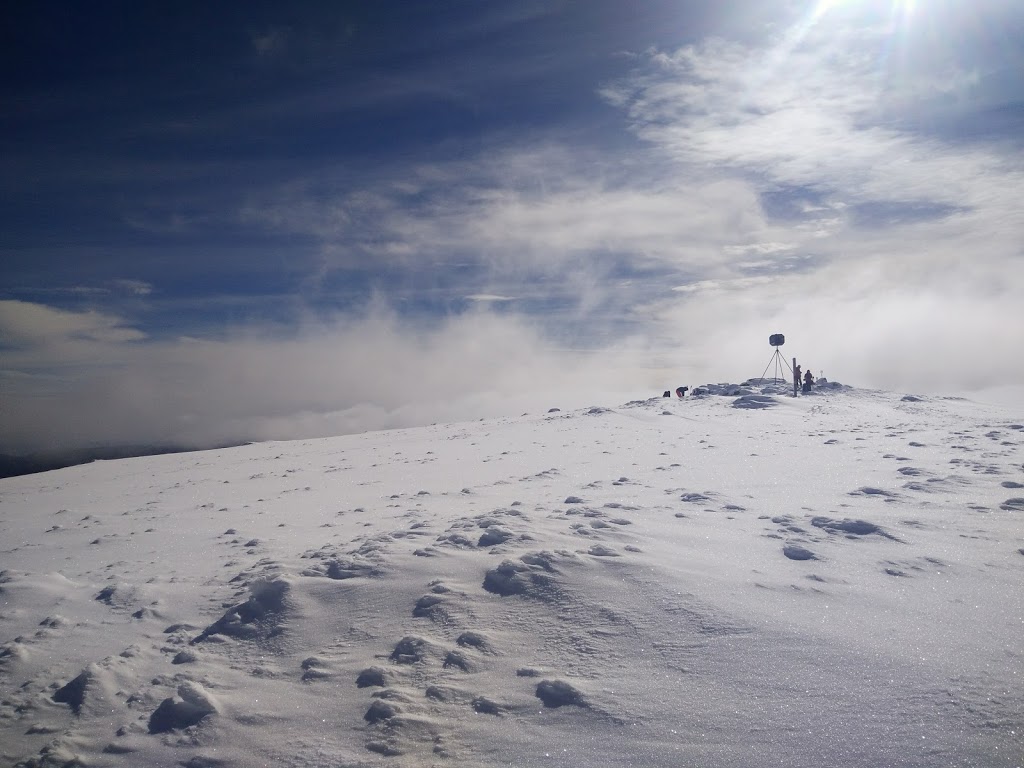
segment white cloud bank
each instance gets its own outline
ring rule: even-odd
[[[0,431],[0,452],[23,452],[57,447],[67,449],[100,444],[145,444],[203,446],[227,442],[308,437],[516,414],[528,409],[586,404],[591,398],[646,390],[643,354],[631,344],[597,354],[557,349],[524,321],[476,311],[440,322],[433,327],[418,327],[379,307],[360,317],[306,325],[286,334],[266,328],[240,328],[216,340],[144,340],[109,316],[61,311],[25,302],[0,302],[0,332],[9,344],[0,386],[7,409]]]

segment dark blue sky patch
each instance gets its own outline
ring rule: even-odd
[[[230,293],[180,296],[172,298],[159,296],[127,313],[134,324],[143,327],[151,339],[174,339],[182,337],[216,338],[248,328],[275,329],[283,330],[295,327],[299,321],[308,316],[308,306],[297,302],[292,294],[283,290],[275,293],[246,294],[236,291]]]
[[[853,225],[859,228],[868,228],[891,227],[939,220],[964,212],[965,208],[928,202],[872,201],[851,205],[846,210]]]
[[[771,276],[784,274],[807,273],[819,267],[827,259],[820,254],[787,251],[769,254],[748,256],[745,263],[741,263],[738,267],[738,271],[745,276]]]
[[[817,219],[831,208],[829,201],[830,191],[807,186],[796,186],[771,184],[760,191],[760,199],[763,210],[768,218],[788,222],[796,222]]]
[[[938,118],[927,113],[902,115],[900,126],[905,130],[920,134],[934,136],[943,140],[968,146],[993,142],[1008,145],[1016,151],[1024,150],[1024,102],[996,104],[979,110],[967,111],[952,115],[944,114]],[[1024,60],[1021,65],[1024,70]]]

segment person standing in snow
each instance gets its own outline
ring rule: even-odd
[[[794,380],[794,395],[796,397],[797,391],[800,387],[802,374],[801,373],[801,365],[795,365],[793,370]]]
[[[814,384],[814,379],[812,374],[809,369],[804,376],[803,383],[803,392],[810,392],[813,384]]]

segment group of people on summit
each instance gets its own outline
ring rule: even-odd
[[[793,369],[794,396],[796,396],[798,389],[804,393],[811,392],[812,388],[815,383],[815,379],[812,373],[809,369],[804,373],[800,365],[796,364]],[[678,398],[683,399],[690,388],[686,386],[680,386],[675,390],[675,394]],[[693,391],[693,394],[706,394],[705,390],[698,389]],[[671,397],[671,391],[667,390],[663,393],[663,397]]]
[[[794,394],[797,388],[801,388],[802,392],[810,392],[815,380],[809,368],[803,376],[802,386],[801,383],[801,365],[796,365],[793,370],[794,376]]]

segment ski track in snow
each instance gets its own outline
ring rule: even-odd
[[[606,408],[107,462],[0,481],[0,759],[11,766],[317,766],[412,765],[1024,766],[1024,429],[1018,415],[954,398],[910,397],[838,387],[793,400],[771,387],[716,385],[685,401],[658,398]]]

